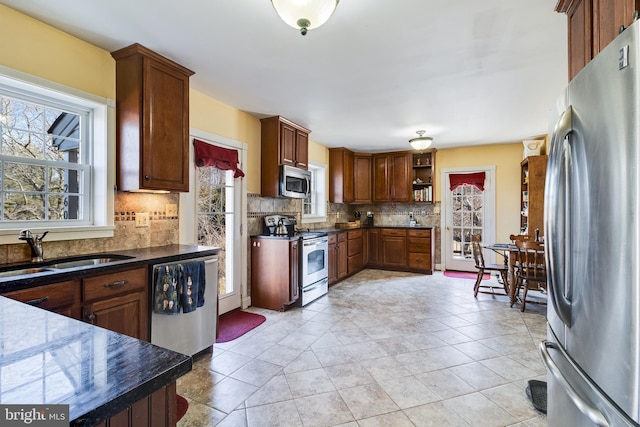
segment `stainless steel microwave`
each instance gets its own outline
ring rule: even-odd
[[[280,195],[284,197],[297,198],[306,198],[310,195],[311,177],[311,173],[307,170],[285,165],[282,165],[280,171]]]

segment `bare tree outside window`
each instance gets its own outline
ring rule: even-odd
[[[472,258],[471,235],[476,234],[482,234],[483,222],[483,192],[474,186],[465,184],[458,187],[452,192],[452,202],[453,216],[452,231],[453,239],[452,246],[454,255],[465,258]]]
[[[197,167],[196,171],[197,179],[197,220],[198,244],[226,248],[226,232],[227,206],[227,181],[231,172],[222,170],[212,167]],[[223,250],[218,253],[219,261],[218,265],[219,271],[219,295],[227,294],[226,273],[226,252]]]
[[[82,220],[82,184],[85,173],[89,173],[85,166],[80,163],[80,153],[83,119],[81,115],[37,102],[0,94],[0,166],[2,170],[2,214],[0,218],[2,222]]]

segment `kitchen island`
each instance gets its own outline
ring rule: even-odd
[[[152,344],[6,298],[0,296],[0,403],[28,405],[49,404],[68,404],[70,426],[84,426],[107,425],[105,421],[111,419],[111,425],[148,426],[176,426],[175,380],[191,370],[192,364],[191,357],[158,347]]]

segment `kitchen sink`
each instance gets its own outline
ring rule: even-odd
[[[10,270],[4,271],[0,271],[0,278],[7,277],[19,276],[23,275],[34,274],[44,272],[52,271],[52,268],[42,267],[32,267],[28,268],[21,268]]]
[[[61,262],[57,262],[48,266],[49,267],[57,269],[64,269],[85,266],[96,265],[133,258],[134,257],[112,256],[106,256],[104,257],[97,257],[74,260],[65,261]]]

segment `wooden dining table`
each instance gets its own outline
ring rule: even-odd
[[[508,284],[510,304],[513,305],[516,300],[515,277],[515,265],[517,258],[516,254],[518,249],[514,243],[495,243],[493,244],[482,246],[485,248],[493,251],[503,257],[505,266],[508,270]]]
[[[495,243],[493,244],[482,246],[485,248],[493,251],[500,255],[504,258],[504,265],[508,268],[508,272],[507,276],[509,281],[508,285],[510,302],[512,306],[517,300],[515,281],[515,266],[517,259],[518,247],[513,243]]]

